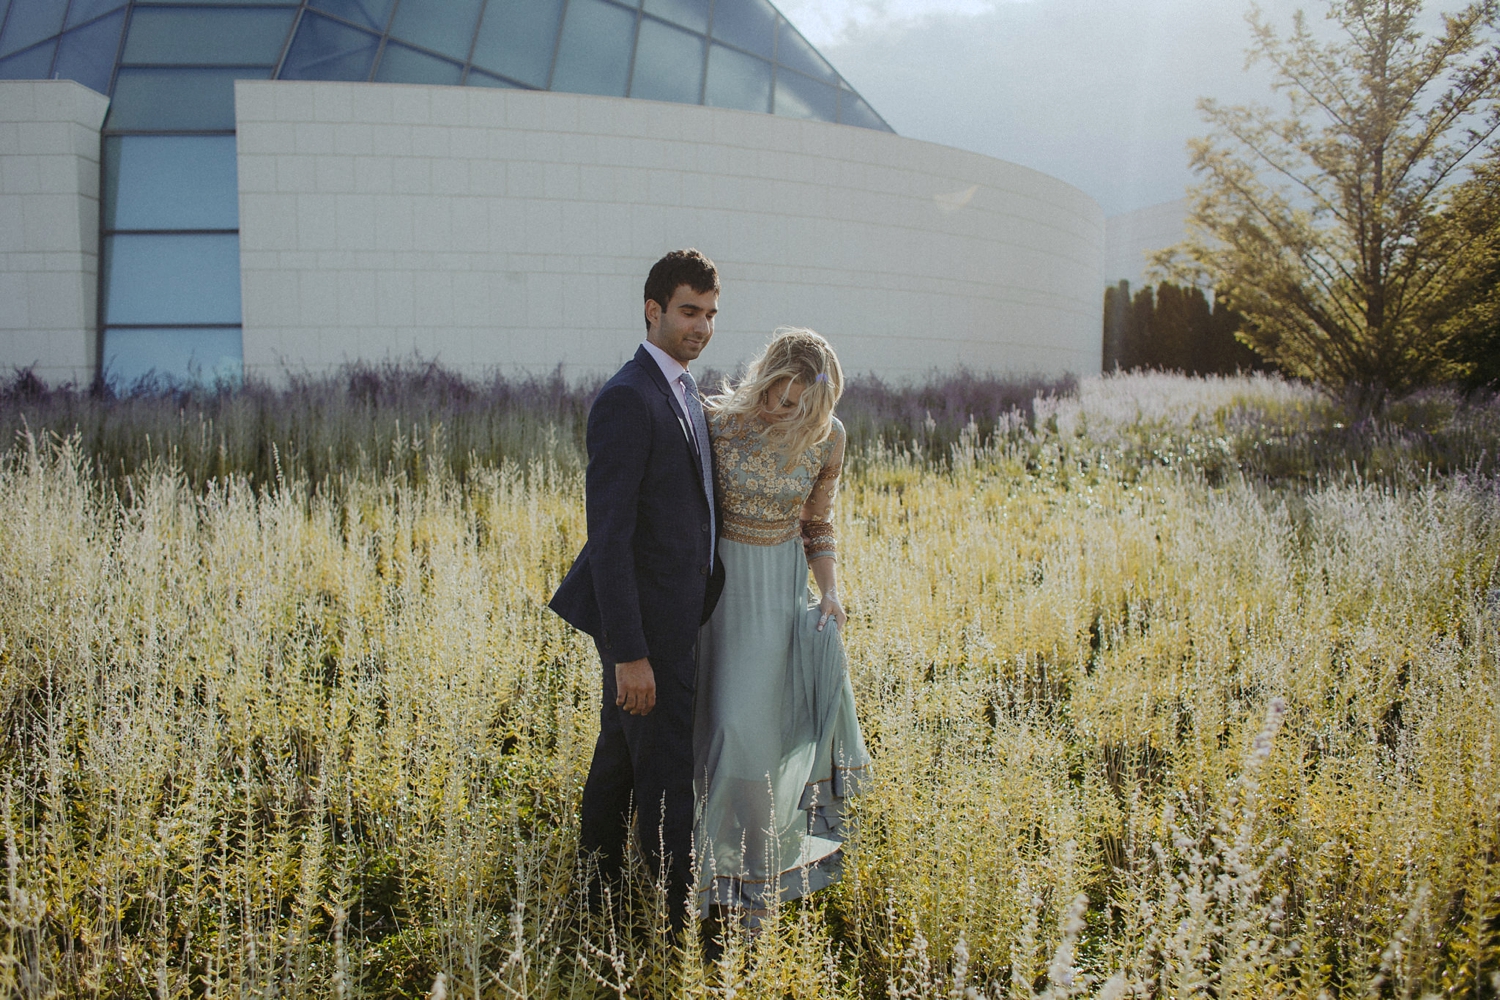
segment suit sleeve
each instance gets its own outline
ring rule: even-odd
[[[634,548],[640,494],[650,450],[651,432],[649,411],[638,393],[626,385],[609,387],[591,406],[587,428],[586,514],[592,577],[602,628],[602,639],[617,661],[624,662],[649,656],[642,625]]]

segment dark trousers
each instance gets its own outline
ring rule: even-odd
[[[691,845],[694,809],[693,786],[693,719],[695,663],[691,656],[680,662],[651,660],[656,684],[656,706],[645,716],[633,716],[616,706],[615,660],[601,647],[599,651],[603,674],[600,731],[582,798],[580,848],[597,863],[600,880],[618,889],[630,832],[632,807],[638,812],[638,842],[655,874],[665,880],[672,928],[680,930],[685,920],[685,903],[691,876]]]

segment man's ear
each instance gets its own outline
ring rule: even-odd
[[[662,315],[662,307],[655,299],[647,299],[644,304],[644,311],[645,319],[649,329],[659,327]]]

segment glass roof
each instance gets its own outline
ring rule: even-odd
[[[230,0],[187,2],[100,0],[0,0],[0,79],[71,78],[115,98],[108,130],[232,129],[232,80],[240,78],[432,83],[552,90],[700,104],[816,119],[890,131],[889,126],[767,0]]]

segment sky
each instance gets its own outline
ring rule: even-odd
[[[778,6],[899,134],[982,153],[1039,170],[1083,189],[1111,215],[1182,197],[1192,180],[1186,149],[1188,139],[1208,132],[1195,107],[1200,96],[1229,103],[1276,103],[1263,63],[1246,71],[1248,0],[776,0]],[[1295,9],[1304,8],[1316,26],[1326,8],[1320,0],[1261,0],[1260,7],[1273,24],[1289,29]],[[1435,26],[1441,17],[1433,10],[1426,19]]]

